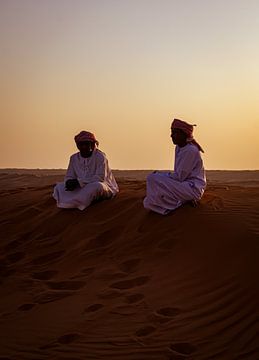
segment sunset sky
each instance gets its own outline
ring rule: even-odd
[[[204,161],[206,169],[259,169],[259,0],[40,0],[0,0],[0,43],[1,47],[0,66],[1,71],[0,92],[1,101],[0,110],[1,128],[0,167],[45,168],[66,168],[69,156],[76,151],[73,138],[82,129],[94,132],[100,143],[100,149],[106,153],[112,168],[121,169],[167,169],[173,166],[173,147],[170,137],[170,125],[173,118],[178,117],[196,125],[195,136],[205,150]]]

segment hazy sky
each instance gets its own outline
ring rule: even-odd
[[[0,167],[55,168],[66,168],[69,155],[76,151],[73,139],[74,135],[83,129],[94,132],[100,143],[100,149],[106,153],[112,168],[127,169],[167,169],[173,166],[173,146],[170,139],[170,123],[175,116],[196,124],[195,137],[205,149],[204,160],[207,169],[259,169],[259,0],[40,0],[0,0],[0,96],[1,100],[0,111],[1,126]]]

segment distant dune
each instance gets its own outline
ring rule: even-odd
[[[195,209],[187,205],[164,217],[147,211],[141,205],[145,194],[145,176],[149,171],[114,171],[120,187],[120,193],[113,199],[94,204],[85,211],[57,209],[51,195],[54,183],[63,179],[64,170],[40,170],[2,169],[0,173],[1,196],[0,225],[2,237],[0,245],[0,277],[1,287],[0,310],[0,360],[32,360],[43,359],[92,360],[96,359],[127,360],[172,360],[176,359],[211,360],[259,359],[258,337],[259,243],[259,171],[208,171],[209,185],[199,206]]]
[[[259,170],[207,170],[206,172],[209,182],[236,182],[240,183],[255,182],[259,182]],[[0,174],[11,174],[22,175],[29,174],[39,176],[55,176],[57,175],[64,176],[66,169],[20,169],[12,168],[10,169],[0,169]],[[145,180],[146,176],[154,170],[113,170],[114,175],[119,178],[127,178],[137,180]],[[162,170],[165,171],[171,171],[169,170]]]

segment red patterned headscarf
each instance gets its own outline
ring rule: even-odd
[[[195,145],[196,145],[199,150],[200,151],[204,153],[203,149],[202,148],[196,141],[193,136],[193,130],[194,126],[196,126],[195,124],[191,125],[186,122],[179,119],[174,119],[171,125],[171,129],[181,129],[187,136],[187,142],[191,143]]]
[[[82,131],[74,137],[74,139],[77,145],[80,142],[85,141],[89,141],[95,143],[98,147],[99,143],[95,137],[96,136],[92,133],[87,131]]]

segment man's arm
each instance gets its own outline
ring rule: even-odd
[[[73,159],[71,155],[69,162],[65,177],[65,182],[70,179],[75,179],[77,178],[74,168],[73,163]]]
[[[192,150],[193,151],[189,151],[184,154],[183,154],[178,163],[177,167],[172,175],[175,179],[181,182],[185,181],[188,177],[190,177],[192,172],[196,165],[198,160],[198,154],[197,152]]]
[[[71,155],[69,162],[69,164],[68,166],[65,178],[65,189],[68,191],[72,191],[78,187],[80,186],[78,181],[77,178],[74,168],[73,163],[73,159]]]

